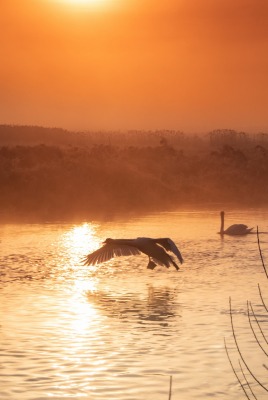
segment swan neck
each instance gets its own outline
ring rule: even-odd
[[[224,212],[221,212],[221,223],[220,234],[224,234]]]

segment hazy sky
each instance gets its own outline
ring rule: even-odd
[[[74,0],[1,0],[0,24],[1,28],[0,43],[1,52],[0,123],[54,126],[72,129],[176,129],[188,132],[200,132],[220,128],[229,128],[248,131],[268,131],[268,0],[93,0],[82,3]]]

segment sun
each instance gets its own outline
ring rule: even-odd
[[[62,2],[63,2],[76,5],[92,5],[96,4],[95,5],[103,3],[106,0],[62,0]]]
[[[55,2],[61,5],[62,6],[64,6],[72,12],[76,10],[80,11],[84,11],[86,10],[91,11],[95,10],[96,11],[107,11],[111,9],[115,9],[119,6],[120,7],[122,0],[115,0],[117,1],[111,0],[46,0],[44,1],[49,1],[55,3]]]

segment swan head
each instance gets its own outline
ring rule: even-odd
[[[112,242],[114,240],[110,238],[108,238],[102,243],[107,244],[108,244]]]

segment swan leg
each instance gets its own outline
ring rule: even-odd
[[[149,262],[147,266],[147,269],[149,269],[153,270],[157,265],[157,264],[153,262],[150,258],[149,256]]]
[[[173,264],[177,271],[180,269],[178,265],[174,262],[173,263]]]
[[[176,269],[178,271],[180,269],[178,265],[175,263],[173,259],[171,259],[171,261],[173,265]]]

